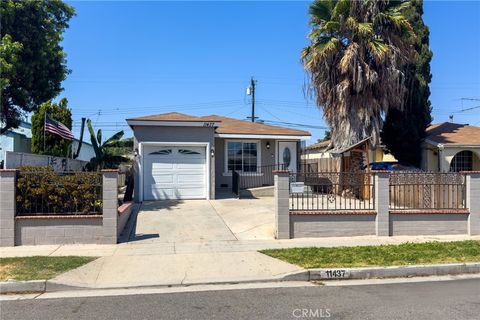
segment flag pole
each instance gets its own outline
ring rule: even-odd
[[[46,145],[46,123],[47,111],[45,111],[44,116],[44,137],[43,150],[45,153]]]

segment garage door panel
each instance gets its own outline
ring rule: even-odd
[[[205,195],[204,190],[202,187],[201,189],[197,188],[178,188],[177,191],[177,196],[180,198],[186,198],[190,199],[201,198],[205,198]]]
[[[145,153],[144,162],[144,200],[179,199],[194,199],[206,197],[206,147],[171,147],[167,148],[157,147],[148,147]],[[165,149],[172,150],[166,154],[158,154],[158,150],[163,150]]]
[[[176,189],[174,188],[157,188],[159,187],[152,186],[151,192],[147,196],[146,194],[145,200],[159,200],[176,199]]]
[[[201,173],[197,174],[179,174],[181,173],[177,174],[177,183],[182,184],[188,184],[201,185],[201,187],[204,183],[204,174]]]
[[[175,183],[173,174],[162,174],[158,175],[154,175],[152,178],[152,182],[151,180],[152,185],[159,184],[173,184]]]

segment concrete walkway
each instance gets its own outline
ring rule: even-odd
[[[164,255],[118,256],[102,257],[89,264],[63,274],[53,279],[56,284],[93,288],[114,288],[146,286],[183,285],[248,281],[260,281],[301,269],[299,267],[277,260],[256,252],[236,252],[234,253],[207,253]]]
[[[79,245],[52,245],[32,246],[4,247],[0,248],[0,257],[43,256],[95,256],[99,257],[118,256],[155,255],[170,255],[192,253],[251,252],[266,249],[304,247],[324,247],[357,246],[375,245],[398,244],[409,242],[417,243],[433,241],[450,241],[473,240],[480,240],[480,236],[453,235],[451,236],[406,236],[384,237],[369,236],[347,237],[309,238],[282,240],[255,240],[215,241],[175,243],[125,243],[114,245],[97,245],[93,244]]]

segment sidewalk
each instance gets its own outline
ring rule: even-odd
[[[53,245],[6,247],[0,248],[0,257],[41,256],[96,256],[100,257],[115,256],[156,255],[173,255],[178,254],[201,253],[242,252],[252,252],[265,249],[269,249],[316,246],[321,247],[358,246],[393,244],[399,244],[407,242],[451,241],[472,240],[480,240],[480,236],[453,235],[449,236],[406,236],[384,237],[371,236],[349,237],[308,238],[281,240],[242,240],[187,242],[147,242],[143,241],[140,243],[132,242],[113,245]]]

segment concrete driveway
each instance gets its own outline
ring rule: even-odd
[[[274,221],[273,198],[263,198],[261,199],[250,199],[194,200],[185,200],[179,201],[175,200],[144,202],[139,210],[135,227],[128,242],[191,242],[248,240],[263,239],[273,239]]]

